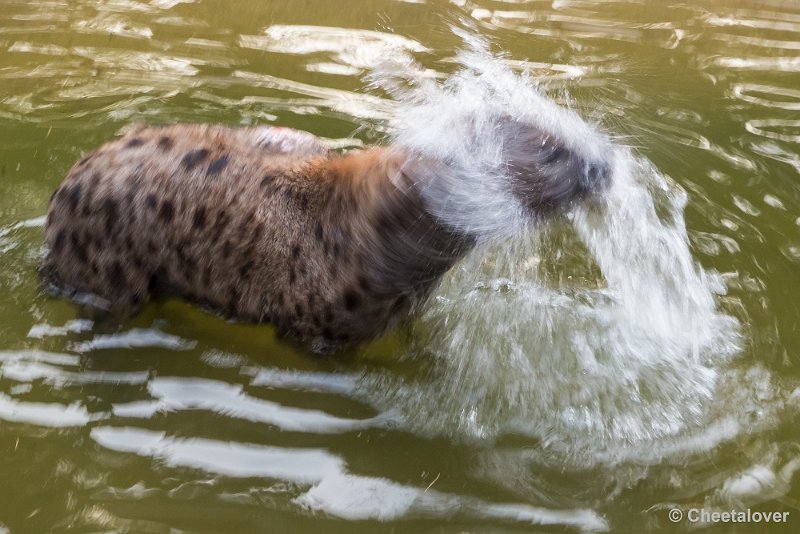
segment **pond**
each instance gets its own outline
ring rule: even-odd
[[[685,531],[698,526],[724,532],[794,532],[800,523],[795,472],[800,468],[800,150],[800,5],[791,0],[612,1],[366,0],[272,2],[205,0],[5,0],[0,11],[0,464],[0,532],[261,532],[416,532]],[[414,65],[421,76],[439,83],[471,66],[462,52],[481,39],[488,45],[480,59],[574,110],[620,146],[621,182],[606,220],[581,211],[523,238],[481,248],[448,275],[430,303],[397,330],[363,347],[334,356],[317,356],[279,338],[271,326],[230,322],[179,300],[157,300],[123,324],[96,323],[80,315],[72,303],[46,295],[36,271],[45,252],[43,229],[49,198],[74,162],[134,124],[209,123],[286,126],[310,131],[341,151],[386,141],[398,108],[374,77],[376,70]],[[748,516],[711,516],[736,510]]]

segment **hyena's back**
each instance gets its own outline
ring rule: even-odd
[[[273,319],[289,304],[281,302],[281,287],[289,287],[298,245],[314,232],[315,221],[307,217],[322,200],[323,183],[308,182],[309,168],[331,156],[310,134],[282,129],[238,129],[200,125],[178,125],[170,127],[139,129],[105,145],[76,164],[51,199],[46,229],[49,252],[44,269],[62,289],[75,295],[85,294],[101,297],[94,302],[124,316],[136,310],[152,291],[168,291],[247,320]],[[252,268],[269,264],[269,270]]]

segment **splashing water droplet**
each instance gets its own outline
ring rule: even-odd
[[[557,223],[527,232],[478,249],[447,277],[414,326],[413,340],[406,355],[417,368],[404,377],[388,372],[371,374],[364,379],[365,394],[377,405],[402,411],[410,429],[426,435],[445,434],[466,439],[492,439],[509,432],[537,438],[544,447],[591,462],[614,457],[609,451],[634,448],[644,456],[655,442],[683,438],[692,441],[688,448],[711,446],[737,432],[736,414],[723,422],[712,408],[725,364],[742,349],[739,321],[717,309],[717,296],[725,291],[721,277],[700,267],[692,258],[683,215],[687,197],[645,160],[622,148],[615,148],[613,186],[601,197],[578,205],[568,215],[569,226]],[[445,83],[445,92],[431,84],[414,83],[411,96],[400,94],[404,124],[398,136],[408,144],[429,145],[428,153],[456,153],[458,158],[490,157],[496,137],[470,138],[469,155],[460,154],[458,131],[437,139],[432,122],[447,124],[448,117],[474,111],[485,102],[527,114],[543,124],[552,124],[575,145],[595,143],[590,126],[572,127],[575,118],[540,95],[527,79],[510,73],[494,58],[475,50],[459,57],[464,69]],[[518,223],[518,213],[502,213],[502,208],[481,197],[482,210],[491,205],[498,212],[475,224]],[[415,126],[431,103],[445,93],[448,101],[438,107],[439,115]],[[489,188],[477,189],[481,195],[491,195]],[[436,98],[418,94],[432,91]]]

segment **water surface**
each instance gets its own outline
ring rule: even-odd
[[[800,517],[794,473],[800,465],[797,424],[800,380],[800,156],[800,6],[788,1],[613,2],[609,1],[302,2],[116,1],[5,1],[0,12],[0,439],[2,443],[0,520],[10,532],[117,531],[448,532],[602,530],[637,532],[688,528],[668,521],[667,509],[696,507],[790,512],[788,525],[737,527],[735,531],[795,531]],[[73,162],[132,123],[217,122],[233,125],[278,124],[307,130],[344,149],[381,141],[392,132],[393,98],[363,78],[388,59],[414,58],[426,78],[441,81],[465,65],[456,55],[465,46],[450,24],[469,29],[506,55],[492,60],[511,72],[528,72],[548,95],[607,131],[624,153],[625,177],[605,216],[583,211],[528,240],[504,242],[471,257],[448,277],[429,307],[401,330],[349,356],[321,359],[277,340],[271,327],[230,323],[178,301],[157,302],[123,325],[98,325],[78,317],[72,305],[44,295],[35,270],[43,251],[42,226],[48,199]]]

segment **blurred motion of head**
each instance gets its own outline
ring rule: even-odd
[[[390,91],[399,102],[391,125],[394,144],[410,154],[402,172],[414,183],[430,213],[454,231],[480,238],[506,234],[511,230],[526,226],[530,221],[557,213],[606,188],[613,174],[614,149],[605,136],[572,111],[558,105],[541,93],[527,76],[514,73],[502,59],[491,54],[480,38],[460,32],[467,46],[456,58],[461,68],[442,83],[426,77],[407,64],[373,74],[373,80]]]

